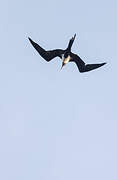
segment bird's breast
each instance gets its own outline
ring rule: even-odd
[[[64,62],[65,64],[69,62],[71,58],[69,54],[67,58],[64,58]]]

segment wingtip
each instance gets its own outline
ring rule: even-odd
[[[31,41],[31,39],[32,38],[28,37],[29,41]]]
[[[31,44],[34,44],[33,40],[29,37],[28,38]]]

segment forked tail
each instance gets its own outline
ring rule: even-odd
[[[67,49],[69,51],[71,51],[71,48],[75,39],[76,35],[76,34],[70,39]]]

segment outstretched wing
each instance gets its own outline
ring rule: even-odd
[[[47,61],[49,62],[50,61],[54,58],[56,57],[60,57],[61,59],[63,52],[64,54],[64,50],[59,49],[47,51],[40,46],[36,43],[30,38],[28,38],[31,43],[36,50],[37,50],[41,57],[42,57]]]
[[[92,64],[85,64],[83,60],[77,55],[72,53],[72,60],[71,61],[75,62],[80,72],[87,72],[98,68],[106,64],[106,63]]]

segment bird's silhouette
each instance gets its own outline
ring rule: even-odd
[[[85,64],[85,63],[78,55],[71,52],[71,48],[75,39],[76,35],[76,33],[69,41],[68,47],[64,50],[60,49],[50,50],[47,51],[41,47],[41,46],[36,43],[30,38],[29,39],[29,40],[33,46],[37,51],[40,55],[42,57],[48,62],[52,60],[52,59],[56,57],[60,57],[63,60],[61,70],[63,66],[69,62],[75,62],[78,68],[81,73],[83,72],[87,72],[98,68],[106,64],[104,61],[104,63],[94,64]]]

